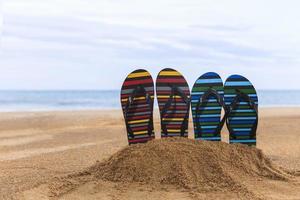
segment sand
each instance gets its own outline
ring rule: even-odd
[[[109,172],[110,168],[100,168],[106,163],[117,155],[130,155],[122,154],[127,148],[126,136],[122,116],[120,110],[94,111],[11,113],[1,113],[0,120],[0,199],[121,199],[243,199],[300,199],[300,108],[265,108],[260,110],[261,117],[258,132],[258,147],[262,151],[254,150],[253,156],[245,160],[256,158],[270,168],[276,174],[271,176],[267,173],[260,174],[261,170],[252,167],[244,172],[251,171],[250,175],[244,174],[240,171],[236,173],[232,172],[223,164],[228,162],[228,152],[232,151],[232,145],[222,144],[215,144],[198,147],[192,146],[189,151],[198,151],[198,155],[204,149],[210,148],[214,145],[219,146],[209,150],[209,155],[215,158],[210,162],[206,160],[201,164],[196,155],[189,155],[195,162],[195,166],[186,165],[189,154],[179,158],[172,158],[170,167],[177,163],[174,169],[178,172],[184,172],[190,179],[182,179],[177,177],[176,181],[157,181],[160,176],[168,177],[166,173],[158,174],[154,177],[148,176],[147,182],[136,178],[132,180],[133,174],[127,173],[125,180],[116,178],[114,173]],[[201,173],[193,175],[197,170],[186,170],[198,165],[205,169],[212,164],[219,177],[216,179],[201,177]],[[166,145],[158,144],[156,140],[153,146],[158,147],[169,146],[173,152],[180,148],[171,142]],[[192,177],[200,177],[203,183],[213,183],[205,189],[202,185],[195,185],[200,179],[195,181]],[[156,164],[152,170],[157,170],[157,165],[167,159],[155,160]],[[156,116],[155,121],[156,133],[159,129],[159,120]],[[228,135],[224,128],[223,139],[228,141]],[[226,150],[221,156],[217,157],[221,147]],[[113,165],[115,170],[120,174],[125,173],[116,170],[117,165]],[[217,165],[222,166],[222,170],[215,169]],[[136,158],[135,162],[138,166],[140,158]],[[250,169],[259,170],[253,174]],[[104,171],[110,176],[102,176]],[[217,162],[221,157],[222,163]],[[155,172],[150,170],[148,175]],[[138,153],[142,150],[135,149]],[[186,163],[181,161],[186,158]],[[202,157],[208,155],[202,153]],[[127,163],[130,157],[126,157]]]

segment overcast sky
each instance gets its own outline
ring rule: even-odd
[[[247,77],[260,89],[300,89],[300,22],[300,2],[296,0],[275,1],[271,0],[225,0],[135,0],[3,0],[1,10],[3,23],[0,27],[1,32],[0,73],[0,89],[119,89],[126,75],[136,68],[144,68],[149,70],[155,79],[158,72],[165,67],[172,67],[182,72],[191,84],[202,74],[209,71],[218,72],[224,79],[231,74],[241,74]]]

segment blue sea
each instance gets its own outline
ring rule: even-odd
[[[0,112],[23,111],[40,111],[63,110],[74,110],[97,109],[120,109],[119,92],[118,90],[105,91],[97,90],[86,91],[74,90],[68,90],[64,91],[0,91]],[[287,107],[300,106],[300,90],[263,90],[259,90],[258,92],[260,107]]]

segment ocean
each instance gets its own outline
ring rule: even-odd
[[[41,111],[64,110],[74,110],[97,109],[120,109],[119,92],[118,90],[105,91],[99,90],[84,91],[78,90],[66,90],[62,91],[0,91],[0,112],[27,111]],[[300,106],[300,90],[258,90],[259,103],[261,107],[287,107]]]

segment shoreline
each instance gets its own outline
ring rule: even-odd
[[[119,108],[115,108],[95,109],[76,109],[72,110],[67,109],[55,110],[36,110],[16,111],[0,111],[0,114],[4,114],[9,115],[19,114],[23,115],[28,114],[34,114],[53,113],[51,114],[60,113],[111,113],[109,112],[116,113],[120,113],[123,118],[122,111],[121,107]],[[282,116],[280,117],[287,116],[300,116],[300,104],[299,106],[275,107],[259,107],[259,116],[262,117],[267,117],[265,116],[271,117]],[[159,117],[159,112],[158,108],[154,108],[154,117]],[[0,118],[5,116],[1,115],[3,116],[0,115]],[[275,111],[277,112],[272,112]],[[191,119],[191,114],[190,117]]]

